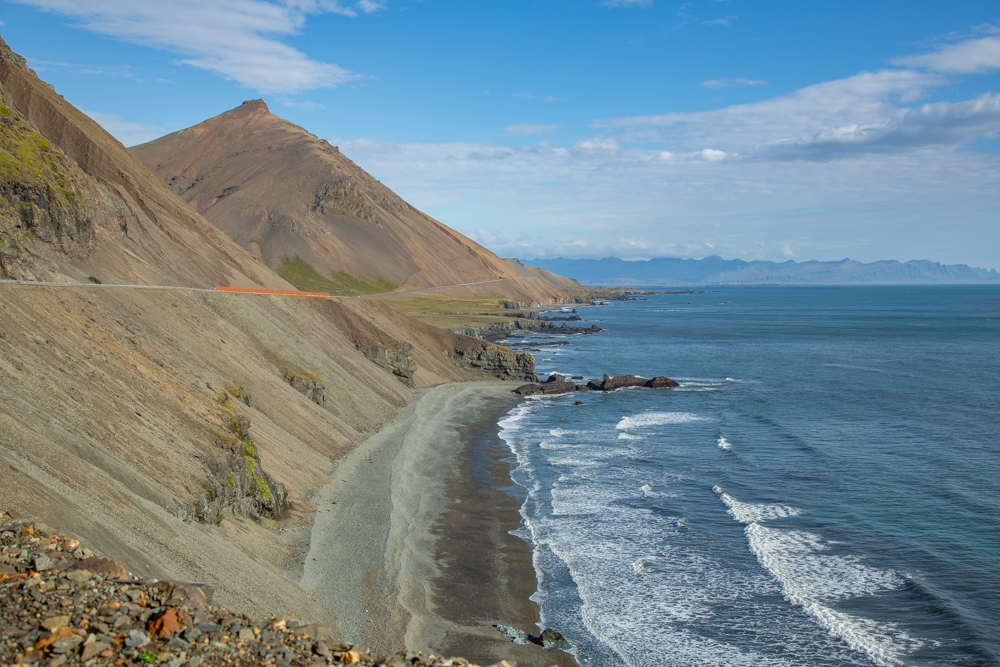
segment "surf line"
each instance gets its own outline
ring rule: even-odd
[[[154,285],[88,283],[53,282],[0,279],[0,284],[59,287],[96,288],[125,288],[159,290],[181,290],[185,291],[219,293],[217,292],[251,295],[264,295],[339,299],[364,298],[369,298],[385,295],[355,296],[333,295],[326,292],[311,292],[291,290],[275,290],[260,288],[248,288],[217,286],[213,288],[203,288],[176,286]],[[501,280],[495,280],[439,286],[426,287],[416,291],[501,282]]]

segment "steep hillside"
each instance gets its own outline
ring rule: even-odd
[[[293,535],[312,511],[307,500],[328,482],[337,458],[415,398],[414,388],[477,377],[521,377],[534,375],[530,357],[424,325],[377,302],[242,295],[212,292],[216,285],[292,289],[290,285],[204,219],[100,127],[61,98],[0,41],[0,278],[0,485],[0,508],[37,518],[96,547],[144,576],[206,582],[218,588],[218,602],[253,615],[294,614],[330,624],[328,612],[287,573],[300,565]],[[178,286],[205,290],[119,287],[110,284]],[[39,281],[71,283],[66,286],[42,285]]]
[[[339,293],[365,293],[478,283],[441,291],[454,295],[504,296],[519,301],[549,303],[563,296],[561,288],[574,282],[532,272],[511,271],[511,266],[486,249],[417,210],[341,154],[338,148],[270,112],[262,100],[255,100],[199,124],[131,149],[144,163],[156,172],[186,201],[244,247],[294,283]]]

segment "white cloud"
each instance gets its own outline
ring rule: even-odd
[[[286,99],[282,101],[283,106],[295,108],[300,108],[312,110],[323,110],[327,109],[326,105],[306,100],[299,101],[295,100]]]
[[[700,155],[704,160],[713,162],[725,159],[728,155],[723,151],[712,149],[703,149],[700,153]]]
[[[389,141],[383,141],[367,138],[352,140],[333,140],[331,143],[338,146],[345,154],[354,152],[371,155],[382,155],[398,153],[400,149],[395,142]]]
[[[612,138],[607,137],[586,139],[576,142],[570,149],[570,153],[579,157],[613,157],[618,155],[621,149],[619,142]]]
[[[766,81],[741,78],[722,78],[702,82],[697,85],[713,89],[730,87],[768,85]]]
[[[172,131],[162,126],[129,122],[114,114],[91,111],[81,109],[81,111],[91,118],[117,139],[125,146],[134,146],[160,137]]]
[[[510,148],[492,144],[401,144],[392,156],[374,151],[350,156],[413,204],[450,225],[478,230],[475,237],[505,257],[620,257],[639,259],[657,256],[701,257],[714,254],[781,261],[791,258],[831,260],[848,256],[863,261],[930,257],[935,260],[1000,268],[1000,230],[995,221],[1000,205],[1000,155],[967,147],[978,137],[1000,137],[1000,94],[985,94],[966,101],[916,103],[929,92],[950,82],[938,72],[890,68],[817,84],[770,99],[708,111],[607,119],[598,123],[599,134],[559,146],[543,140],[533,148]]]
[[[308,14],[333,13],[354,16],[359,11],[370,13],[380,9],[383,3],[366,0],[349,6],[327,0],[287,0],[281,4],[261,0],[223,0],[219,2],[205,2],[201,0],[177,0],[168,3],[155,0],[16,0],[43,10],[77,18],[84,28],[129,42],[166,50],[181,55],[180,63],[215,72],[261,93],[295,94],[306,90],[334,86],[359,77],[335,64],[316,61],[277,39],[300,31]]]
[[[735,21],[738,17],[734,15],[729,15],[731,16],[721,17],[721,18],[703,21],[703,25],[710,26],[722,26],[727,27],[732,25],[733,21]]]
[[[727,152],[752,153],[761,146],[777,142],[804,139],[833,128],[871,123],[880,119],[894,118],[906,113],[897,103],[918,99],[931,87],[943,85],[947,82],[939,75],[908,70],[882,70],[874,72],[866,72],[844,79],[816,84],[785,95],[744,105],[736,105],[717,110],[610,119],[596,124],[601,127],[626,131],[619,139],[629,140],[631,131],[640,133],[644,141],[658,140],[677,150],[701,150],[707,143]]]
[[[894,59],[892,64],[914,67],[926,67],[935,71],[949,73],[982,73],[1000,68],[1000,36],[987,36],[941,47],[931,53]]]
[[[511,125],[504,128],[504,132],[509,136],[514,137],[519,137],[550,133],[563,127],[563,123],[551,124],[533,124],[523,123],[521,124]]]
[[[874,152],[904,151],[932,145],[962,145],[983,136],[990,136],[1000,132],[1000,95],[985,94],[975,99],[957,103],[939,102],[905,110],[893,117],[881,118],[865,124],[852,124],[828,128],[811,136],[797,139],[778,141],[762,147],[760,153],[767,158],[784,157],[818,159],[828,159]]]
[[[463,227],[457,229],[463,234],[479,244],[486,246],[504,246],[510,243],[509,239],[505,234],[486,228],[475,228]]]

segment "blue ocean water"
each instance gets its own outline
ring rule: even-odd
[[[534,549],[543,622],[566,634],[581,665],[1000,665],[1000,287],[735,287],[578,309],[586,324],[596,323],[607,331],[593,336],[532,336],[508,342],[535,345],[538,371],[599,378],[602,374],[668,375],[682,383],[679,389],[580,393],[527,400],[501,421],[501,434],[516,456],[515,481],[527,489],[523,533]],[[570,345],[536,345],[554,339]]]

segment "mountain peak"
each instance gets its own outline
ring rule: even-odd
[[[269,113],[269,109],[263,99],[256,99],[254,100],[250,100],[244,101],[238,109],[247,111],[262,110]]]

